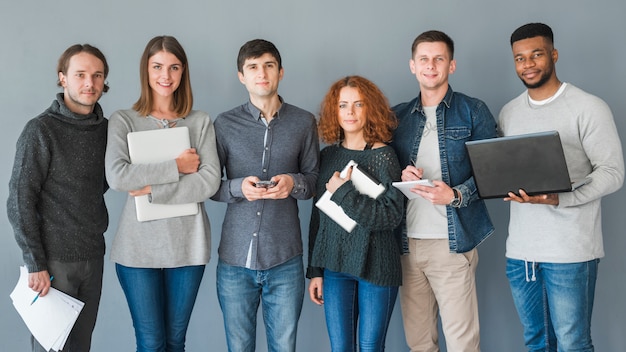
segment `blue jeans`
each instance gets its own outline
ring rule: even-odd
[[[259,303],[262,302],[263,316],[267,335],[268,351],[272,352],[285,351],[296,351],[296,342],[297,326],[303,302],[304,292],[304,270],[301,256],[297,256],[282,264],[266,270],[253,270],[242,267],[228,265],[220,260],[217,267],[217,290],[218,298],[223,315],[228,348],[232,352],[254,352],[256,347],[256,336],[257,314]]]
[[[328,270],[324,270],[323,290],[324,306],[327,327],[333,352],[357,352],[357,325],[358,329],[359,350],[363,352],[368,351],[384,351],[386,334],[398,292],[398,286],[378,286],[351,275]]]
[[[162,269],[144,268],[134,268],[116,264],[116,270],[118,278],[127,300],[134,326],[138,352],[181,352],[185,350],[185,339],[188,326],[205,268],[205,265]]]
[[[524,335],[525,343],[529,351],[572,352],[594,352],[590,333],[590,329],[599,259],[578,263],[533,263],[520,260],[507,259],[507,274],[512,292],[514,302],[524,329]]]

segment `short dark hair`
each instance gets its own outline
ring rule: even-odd
[[[528,23],[516,29],[512,34],[510,38],[510,42],[511,46],[517,41],[525,39],[532,38],[539,36],[546,38],[552,45],[554,42],[552,29],[548,25],[541,23]]]
[[[58,60],[57,69],[57,76],[60,71],[65,75],[67,75],[67,71],[69,67],[70,60],[73,56],[83,52],[90,54],[94,56],[100,60],[103,64],[104,68],[104,78],[108,77],[109,68],[108,64],[104,55],[99,49],[91,45],[87,44],[74,44],[65,50]],[[103,89],[105,93],[109,90],[109,86],[105,82]],[[57,84],[60,88],[62,85],[60,80],[57,80]]]
[[[452,39],[448,35],[443,32],[435,30],[431,30],[424,32],[417,36],[412,45],[412,50],[411,53],[414,58],[417,47],[420,43],[427,42],[444,42],[448,48],[450,55],[450,59],[452,60],[454,56],[454,43]]]
[[[280,54],[278,50],[274,44],[266,40],[260,39],[255,39],[247,42],[240,48],[237,60],[237,66],[238,72],[243,73],[243,67],[246,60],[252,58],[257,58],[267,53],[271,54],[277,61],[279,71],[282,67],[282,62]]]

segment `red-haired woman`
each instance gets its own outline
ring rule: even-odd
[[[350,233],[316,208],[313,209],[309,235],[309,265],[306,276],[311,279],[309,287],[310,299],[317,304],[324,304],[327,325],[332,351],[357,351],[357,339],[360,351],[383,351],[387,329],[401,281],[401,240],[392,230],[400,223],[404,209],[404,195],[390,184],[401,179],[401,169],[393,149],[384,143],[390,140],[397,123],[386,98],[377,86],[367,79],[357,76],[348,76],[334,83],[326,95],[321,105],[319,131],[322,141],[330,145],[323,149],[320,156],[320,171],[317,184],[316,201],[327,190],[333,193],[332,198],[357,225]],[[358,192],[350,180],[352,168],[343,179],[339,173],[350,160],[354,160],[360,169],[364,170],[383,184],[386,190],[375,199]]]

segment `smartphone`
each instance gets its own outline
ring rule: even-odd
[[[275,186],[276,184],[276,182],[271,180],[267,180],[263,181],[259,181],[255,183],[255,186],[258,188],[270,188]]]

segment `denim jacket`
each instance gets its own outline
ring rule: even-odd
[[[486,104],[480,100],[454,91],[448,85],[448,91],[436,110],[436,115],[439,149],[441,161],[442,180],[451,187],[455,187],[461,194],[462,202],[459,208],[446,205],[450,252],[461,253],[471,250],[493,233],[494,228],[483,200],[479,198],[472,173],[470,162],[465,145],[466,141],[477,140],[496,137],[497,129],[496,123]],[[402,169],[411,164],[411,160],[415,160],[426,121],[420,95],[413,100],[393,107],[399,122],[390,145],[395,149]],[[404,252],[408,254],[406,220],[406,215],[396,232],[403,237]]]

